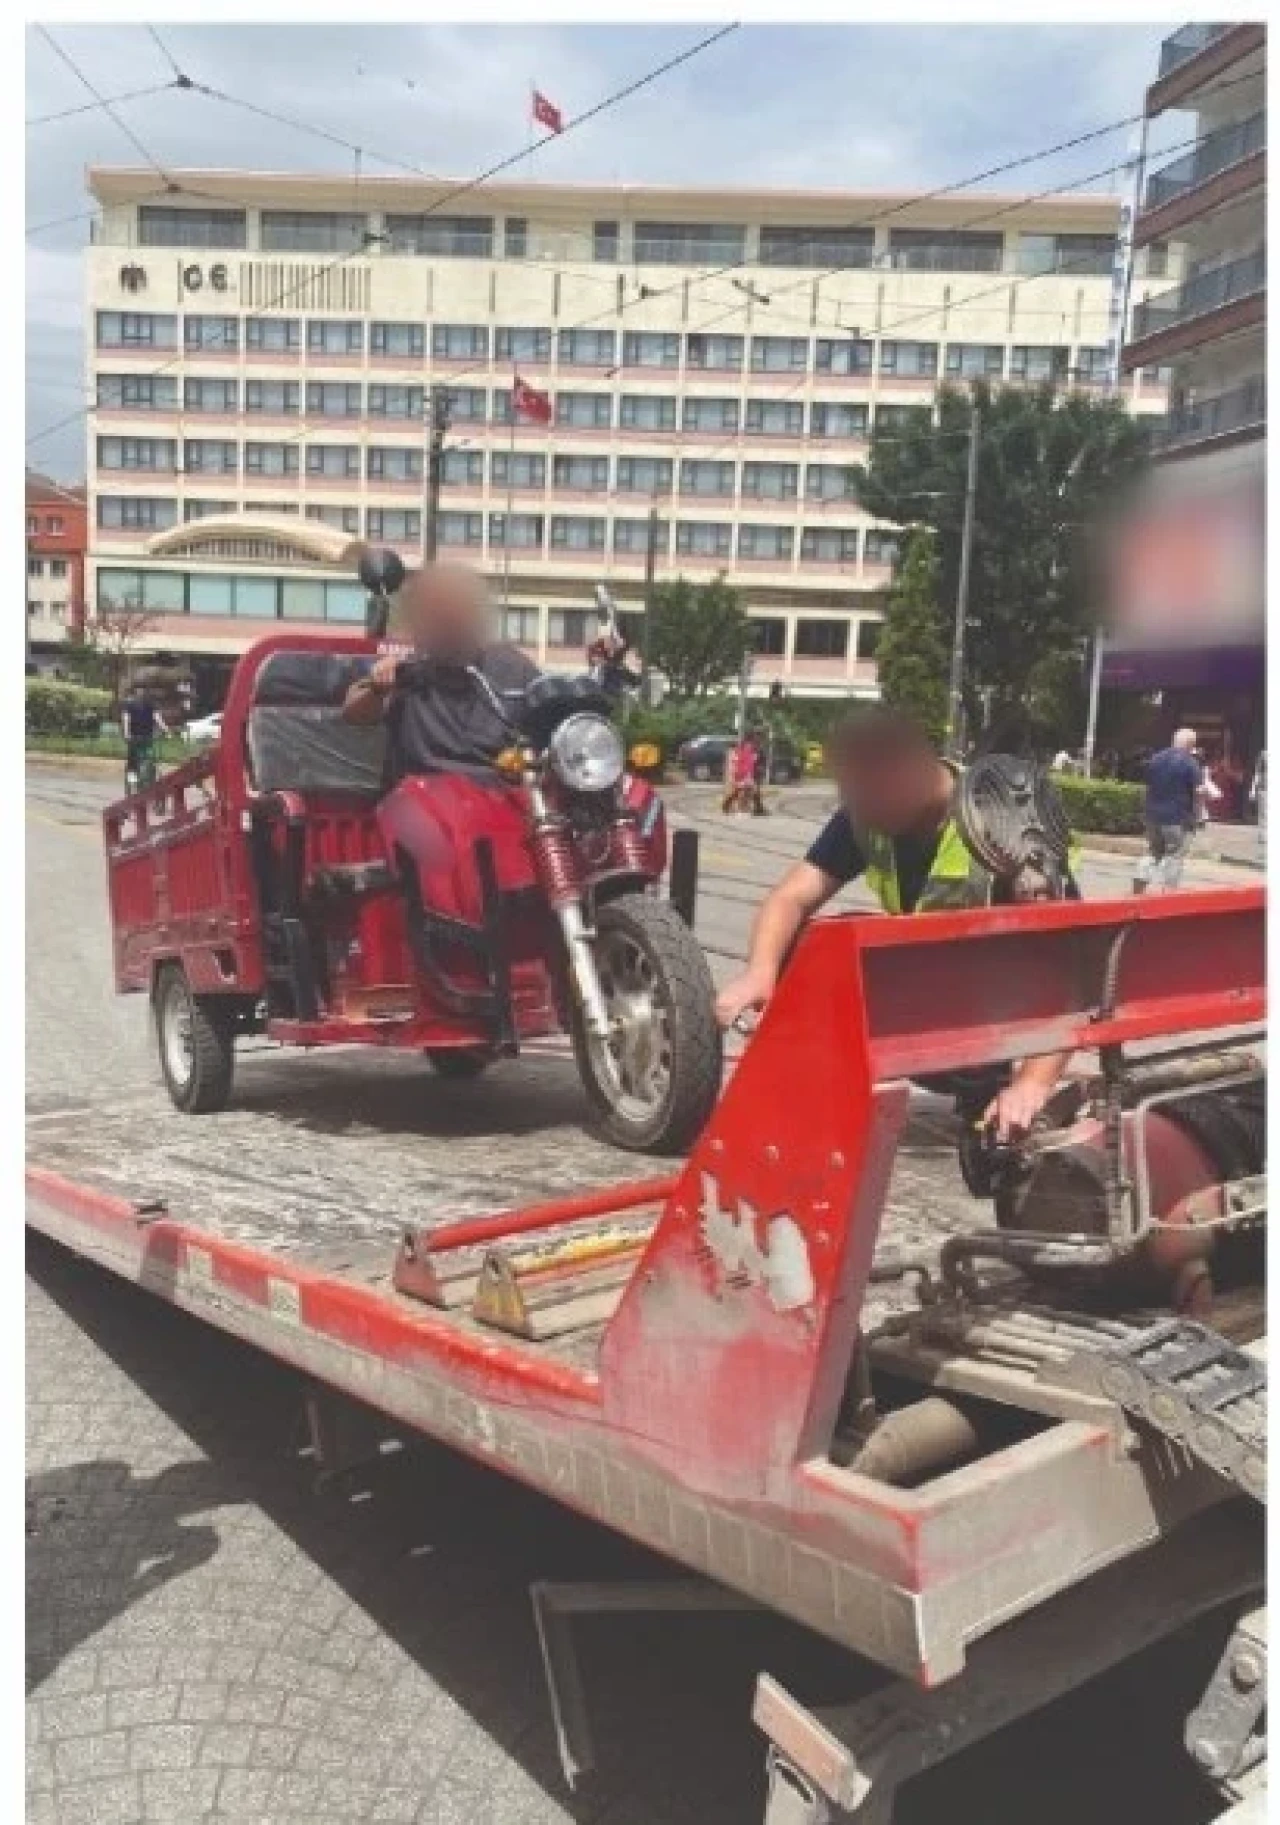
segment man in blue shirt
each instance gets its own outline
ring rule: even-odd
[[[1150,886],[1173,892],[1179,885],[1190,840],[1198,822],[1206,785],[1203,769],[1195,754],[1197,738],[1195,730],[1183,727],[1175,732],[1171,746],[1154,754],[1146,766],[1146,792],[1144,812],[1148,853],[1138,865],[1133,885],[1134,893],[1141,894]]]

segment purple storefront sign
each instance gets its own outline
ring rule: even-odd
[[[1160,689],[1197,688],[1243,691],[1263,689],[1265,665],[1264,649],[1257,646],[1229,648],[1185,648],[1177,650],[1104,651],[1101,682],[1104,688],[1152,691]]]

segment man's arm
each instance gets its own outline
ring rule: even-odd
[[[387,699],[394,685],[397,660],[389,655],[376,661],[370,672],[350,686],[343,701],[341,712],[344,721],[359,726],[375,725],[385,718]]]
[[[756,917],[749,942],[745,971],[726,986],[717,999],[716,1010],[721,1026],[729,1027],[745,1011],[762,1009],[774,991],[780,973],[795,940],[814,914],[838,892],[843,882],[806,860],[795,864],[765,899]]]

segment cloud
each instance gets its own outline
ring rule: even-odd
[[[750,25],[513,170],[542,181],[888,190],[936,187],[1139,110],[1167,26]],[[473,176],[527,142],[529,83],[534,82],[572,117],[698,40],[702,27],[665,24],[644,26],[280,25],[170,25],[159,30],[179,63],[196,80],[361,145],[367,173],[389,172],[375,151],[452,179]],[[220,168],[351,171],[355,162],[341,148],[201,95],[173,90],[120,106],[118,112],[163,169]],[[70,340],[83,323],[79,255],[90,226],[85,220],[40,235],[28,244],[28,416],[33,429],[66,415],[68,395],[51,378],[69,368],[71,385],[79,385],[83,359]],[[88,163],[140,164],[138,148],[106,113],[94,111],[28,130],[27,220],[35,225],[88,209],[83,173]],[[173,74],[141,25],[50,27],[100,92],[110,97],[166,80]],[[90,98],[66,65],[34,30],[28,38],[28,118],[80,105]],[[1000,180],[995,189],[1040,189],[1094,172],[1126,149],[1121,134]],[[77,476],[83,463],[83,428],[73,427],[32,454],[59,475]]]

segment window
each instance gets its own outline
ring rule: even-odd
[[[278,618],[278,584],[275,578],[238,576],[233,579],[233,614],[238,617],[260,620],[273,620]]]
[[[640,458],[620,457],[617,463],[617,475],[616,490],[618,494],[670,494],[673,482],[673,460],[663,458]]]
[[[36,536],[39,532],[39,521],[37,516],[33,515],[27,515],[27,532],[28,536]]]
[[[146,313],[99,311],[96,315],[96,343],[98,347],[143,347],[173,349],[177,343],[177,319],[175,315],[157,315]]]
[[[850,337],[839,339],[819,339],[816,346],[816,371],[840,375],[862,375],[872,373],[874,343],[869,340]]]
[[[677,527],[676,549],[679,554],[705,557],[730,558],[732,549],[732,526],[726,523],[704,522],[678,522]]]
[[[187,314],[184,319],[184,342],[187,349],[234,351],[239,347],[239,321],[232,316],[193,315]]]
[[[560,330],[558,337],[559,360],[562,365],[578,366],[612,367],[616,361],[616,337],[614,332],[585,329]]]
[[[307,348],[309,353],[330,356],[358,355],[364,350],[363,325],[358,322],[320,319],[307,321]]]
[[[636,223],[634,234],[634,261],[636,265],[651,264],[705,265],[726,263],[735,264],[745,262],[746,232],[744,227],[706,224],[647,222]]]
[[[353,537],[359,534],[359,509],[354,507],[307,505],[305,511],[306,519],[330,525]]]
[[[677,368],[679,364],[680,340],[679,335],[654,332],[626,332],[623,339],[623,365],[633,367]]]
[[[791,527],[745,525],[739,528],[738,541],[738,558],[748,560],[789,561],[793,555],[794,545],[794,531]]]
[[[747,402],[746,431],[752,435],[779,436],[797,436],[803,433],[803,406],[800,402],[751,400]]]
[[[174,376],[132,375],[113,375],[99,374],[97,381],[97,405],[102,408],[128,408],[136,410],[175,410],[178,402],[177,381]],[[231,381],[232,406],[234,410],[235,383]]]
[[[1005,240],[999,231],[978,231],[955,229],[890,229],[889,261],[896,269],[965,272],[993,272],[1002,270]]]
[[[516,608],[506,607],[502,615],[502,636],[504,640],[516,644],[534,647],[538,645],[540,636],[541,611],[537,608]]]
[[[799,619],[796,624],[794,649],[796,657],[845,658],[848,651],[849,622],[845,619],[823,618]]]
[[[374,416],[412,420],[421,420],[424,408],[424,389],[420,386],[390,385],[371,384],[368,389],[368,414]]]
[[[367,451],[367,474],[370,479],[397,482],[420,482],[423,475],[423,452],[419,449],[409,447],[403,448],[374,446]],[[446,456],[446,463],[449,456],[459,453],[449,452]]]
[[[504,227],[504,256],[509,259],[522,259],[527,257],[528,249],[528,222],[527,218],[506,217]]]
[[[244,503],[243,511],[250,514],[295,515],[299,513],[299,505],[291,501],[270,500],[262,501],[249,500]]]
[[[479,548],[483,542],[483,516],[479,513],[468,513],[444,511],[439,516],[437,524],[438,544],[442,546]]]
[[[540,328],[498,328],[495,333],[495,354],[498,359],[516,362],[548,362],[551,356],[552,335],[550,329]]]
[[[362,389],[360,384],[307,382],[306,391],[306,412],[308,416],[339,417],[359,417],[361,413]]]
[[[1002,377],[1004,364],[1004,350],[1002,345],[955,343],[947,345],[945,366],[947,375],[965,379]]]
[[[925,405],[878,404],[875,413],[875,430],[880,433],[898,432],[903,433],[928,424],[932,417],[932,407]]]
[[[237,474],[239,466],[239,453],[237,443],[229,440],[187,440],[184,445],[184,468],[187,473],[208,473]]]
[[[1143,386],[1168,386],[1172,379],[1173,367],[1166,365],[1143,367],[1140,371],[1140,380]]]
[[[364,625],[367,612],[366,594],[360,583],[328,582],[325,586],[325,619],[331,621]]]
[[[743,464],[742,481],[742,497],[752,499],[796,499],[798,494],[799,466],[792,463],[748,462]]]
[[[454,486],[473,486],[478,487],[483,485],[483,453],[479,451],[461,450],[444,451],[441,466],[441,477],[443,485]],[[421,452],[404,452],[405,455],[416,455],[420,458]]]
[[[868,268],[873,264],[874,244],[874,229],[825,226],[793,227],[761,226],[759,264],[770,266],[834,269]]]
[[[45,573],[45,565],[43,559],[36,557],[29,557],[27,561],[27,573],[29,577],[43,577]]]
[[[712,461],[686,460],[680,464],[680,492],[684,495],[698,495],[716,497],[732,497],[734,490],[734,464],[730,461]]]
[[[1025,275],[1057,272],[1078,275],[1109,276],[1114,262],[1116,246],[1115,237],[1108,235],[1059,234],[1031,234],[1023,232],[1018,239],[1017,270]]]
[[[620,229],[617,221],[596,221],[593,226],[593,260],[598,262],[617,263],[620,257]]]
[[[751,338],[751,370],[757,372],[802,372],[807,368],[809,343],[805,338],[765,336]]]
[[[367,219],[364,213],[263,210],[261,216],[261,248],[269,252],[351,252],[360,250],[365,244]]]
[[[1010,364],[1010,378],[1035,383],[1056,384],[1066,379],[1069,365],[1069,349],[1061,346],[1041,345],[1015,345],[1011,351]]]
[[[297,444],[246,442],[245,447],[245,473],[269,476],[296,476],[299,472],[299,450]]]
[[[489,351],[489,333],[485,326],[437,324],[432,327],[432,354],[434,358],[448,360],[487,360]]]
[[[298,414],[300,398],[300,388],[297,382],[248,380],[245,384],[245,414],[292,416]]]
[[[251,317],[246,320],[246,348],[251,351],[278,354],[296,351],[301,347],[301,320],[290,318],[257,318]]]
[[[683,429],[687,432],[736,432],[739,425],[740,402],[735,398],[700,398],[694,397],[685,399],[683,407]]]
[[[620,427],[625,430],[652,431],[673,431],[676,424],[676,399],[672,396],[640,395],[622,395],[620,403]]]
[[[883,622],[877,619],[863,618],[856,623],[856,641],[855,654],[858,661],[873,661],[877,655],[883,631]]]
[[[1077,351],[1075,370],[1076,381],[1086,384],[1103,384],[1108,379],[1110,369],[1109,350],[1104,346],[1080,347]]]
[[[310,476],[326,479],[358,479],[360,471],[360,447],[353,445],[323,445],[309,444],[306,453],[306,473]],[[405,452],[410,454],[421,455],[417,452]],[[371,465],[374,452],[370,452]]]
[[[425,330],[423,325],[409,322],[376,322],[371,325],[370,347],[372,355],[405,359],[422,359],[425,354]]]
[[[104,607],[130,606],[163,613],[182,613],[184,608],[184,576],[178,572],[107,569],[98,572],[99,604]]]
[[[139,244],[143,246],[241,249],[247,246],[245,211],[142,205],[138,213]]]
[[[883,340],[880,346],[880,372],[903,378],[934,378],[938,371],[938,344],[930,342]]]
[[[176,523],[176,502],[170,498],[109,496],[100,496],[98,500],[98,524],[100,528],[154,531],[168,528]]]
[[[239,406],[239,383],[233,380],[192,377],[184,380],[183,401],[185,410],[191,412],[219,414],[235,413]],[[176,399],[166,400],[162,403],[176,405]]]
[[[576,392],[559,392],[555,400],[556,424],[577,428],[609,428],[611,423],[611,400],[608,395]]]
[[[609,484],[609,462],[607,457],[575,456],[558,456],[554,459],[553,480],[555,488],[573,491],[594,492],[607,492]]]
[[[138,470],[172,472],[176,466],[176,445],[175,440],[126,437],[100,437],[97,446],[98,468],[109,470]]]
[[[236,504],[230,501],[221,501],[203,498],[187,498],[183,505],[183,520],[188,523],[210,517],[233,514],[237,511]]]
[[[395,509],[369,508],[366,514],[366,536],[375,541],[403,544],[420,542],[422,533],[422,517],[420,509]]]
[[[618,518],[613,521],[613,548],[616,553],[631,554],[646,554],[648,549],[649,523],[648,518]],[[663,520],[657,523],[657,552],[665,556],[670,552],[670,525]]]
[[[593,619],[585,610],[550,610],[548,620],[548,644],[553,647],[562,647],[582,648],[588,642],[589,628]]]
[[[753,617],[749,618],[752,640],[752,649],[758,656],[773,657],[785,656],[787,627],[785,619],[778,617]]]
[[[865,533],[863,554],[865,563],[889,565],[896,563],[899,555],[899,541],[896,533],[875,528],[871,528]]]
[[[740,371],[743,365],[744,351],[744,337],[736,335],[689,334],[686,338],[686,362],[690,369],[707,370]]]
[[[821,500],[857,500],[855,483],[856,471],[851,466],[828,464],[809,464],[806,469],[806,498]]]
[[[1145,251],[1145,277],[1150,278],[1165,278],[1169,276],[1169,243],[1162,241],[1154,241],[1149,243]]]
[[[544,542],[544,520],[542,515],[494,513],[489,516],[489,540],[491,545],[516,549],[541,549]]]
[[[49,560],[48,568],[50,577],[56,579],[61,579],[66,577],[68,569],[67,560],[55,558]]]
[[[541,454],[495,452],[491,457],[491,479],[495,486],[530,489],[543,489],[546,481],[546,457]]]
[[[49,515],[46,519],[45,532],[50,536],[61,536],[64,529],[64,523],[62,517],[55,515]]]
[[[553,549],[566,549],[576,551],[604,551],[605,545],[606,521],[602,518],[595,518],[584,516],[553,516],[551,520],[551,544]]]
[[[809,528],[802,532],[800,556],[802,563],[853,564],[858,560],[858,531],[826,528]]]
[[[464,216],[433,215],[387,214],[385,225],[392,252],[461,258],[493,258],[493,218]]]
[[[810,427],[812,437],[827,439],[862,439],[866,437],[869,419],[869,408],[866,403],[816,402],[811,406]]]
[[[450,388],[449,393],[450,416],[454,424],[467,423],[485,423],[488,415],[488,397],[484,388]],[[420,393],[418,410],[416,415],[420,415],[422,409]],[[373,411],[371,387],[370,411]],[[495,398],[509,397],[505,395],[495,395]]]
[[[325,600],[323,582],[289,578],[283,578],[281,588],[281,615],[284,620],[323,621]]]

